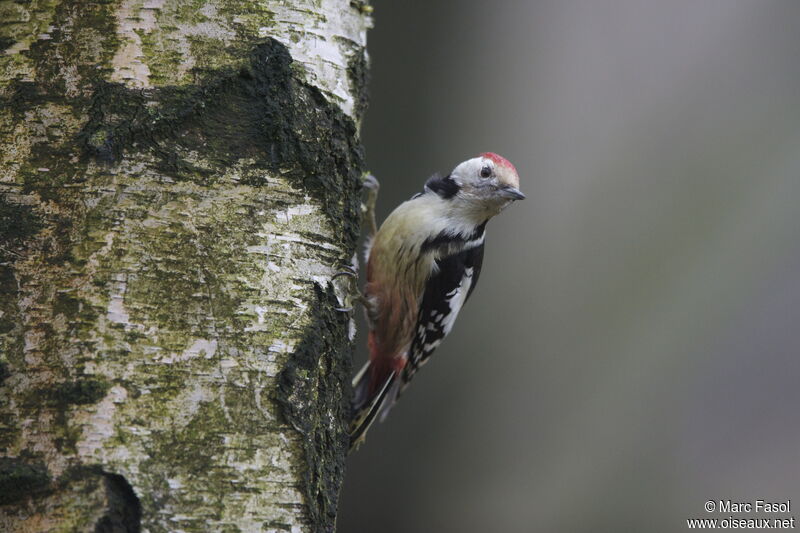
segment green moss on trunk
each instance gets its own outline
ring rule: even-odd
[[[0,183],[0,395],[11,400],[0,404],[0,446],[9,457],[0,466],[0,491],[10,498],[0,513],[25,529],[44,516],[68,530],[124,531],[208,528],[229,532],[263,527],[331,531],[344,467],[351,349],[347,317],[332,310],[339,305],[329,277],[353,256],[360,229],[360,179],[365,162],[356,124],[366,108],[367,67],[362,42],[348,45],[341,77],[356,105],[352,118],[337,106],[336,79],[312,84],[316,58],[302,55],[301,65],[271,32],[276,8],[297,17],[294,6],[239,0],[195,1],[189,14],[182,2],[68,1],[0,2],[0,12],[14,11],[0,23],[0,47],[14,47],[0,61],[0,165],[7,171]],[[308,8],[310,23],[328,24],[322,12],[339,6],[324,3]],[[274,34],[290,45],[305,37],[289,24]]]

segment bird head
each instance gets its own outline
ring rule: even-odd
[[[487,218],[497,214],[514,201],[525,199],[525,195],[519,190],[519,177],[516,169],[513,164],[500,155],[490,152],[485,152],[476,157],[462,162],[452,171],[450,177],[459,185],[458,199],[476,213],[485,214]]]

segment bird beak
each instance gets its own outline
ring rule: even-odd
[[[512,200],[524,200],[526,197],[521,191],[516,188],[509,186],[500,189],[499,194],[503,196]]]

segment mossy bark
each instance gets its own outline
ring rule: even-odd
[[[353,328],[347,316],[335,311],[346,291],[347,278],[332,281],[332,275],[352,260],[359,231],[360,179],[364,164],[357,128],[365,106],[367,5],[345,0],[283,2],[275,0],[0,0],[0,273],[0,531],[332,531],[347,444],[345,428]]]

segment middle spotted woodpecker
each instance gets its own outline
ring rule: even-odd
[[[461,308],[476,286],[481,269],[487,221],[514,201],[526,198],[519,190],[519,179],[516,169],[508,160],[494,153],[484,153],[458,165],[446,177],[434,176],[427,181],[423,191],[399,206],[392,212],[367,244],[367,280],[364,298],[369,328],[369,360],[354,379],[353,417],[350,428],[351,449],[362,442],[368,429],[376,417],[384,418],[415,373],[450,332]]]

